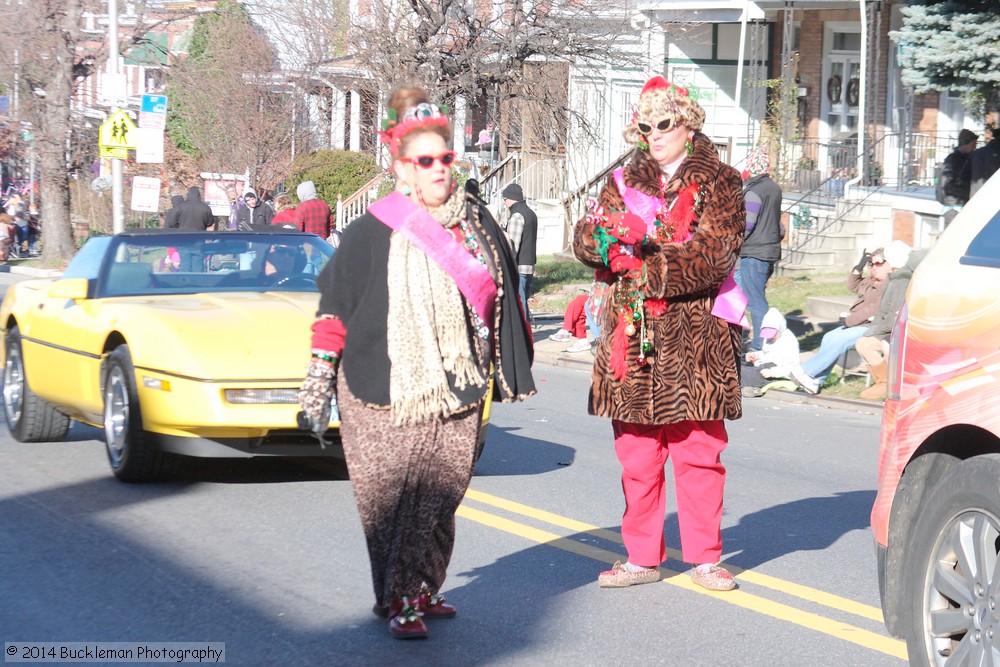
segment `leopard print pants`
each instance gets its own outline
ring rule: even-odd
[[[389,411],[369,407],[352,395],[341,373],[338,383],[338,406],[342,420],[341,435],[347,465],[368,547],[376,602],[380,605],[387,605],[402,598],[416,596],[424,583],[434,595],[443,584],[453,548],[455,535],[455,513],[469,485],[473,473],[483,404],[479,403],[459,415],[401,427],[393,425]]]

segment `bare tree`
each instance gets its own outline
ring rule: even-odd
[[[72,128],[70,105],[75,80],[87,72],[88,62],[80,55],[77,46],[86,39],[80,29],[81,17],[84,7],[98,2],[89,3],[85,0],[17,0],[0,5],[0,42],[5,45],[0,51],[0,65],[4,80],[10,82],[10,93],[17,98],[16,120],[31,122],[39,162],[41,210],[45,226],[44,259],[68,259],[74,251],[69,210],[69,185],[66,150]]]
[[[271,31],[282,55],[304,79],[330,68],[353,68],[371,81],[369,93],[381,99],[391,87],[409,82],[423,86],[437,99],[451,105],[460,96],[499,129],[502,153],[511,137],[524,148],[532,141],[551,146],[553,138],[564,138],[571,121],[586,131],[591,126],[585,114],[569,105],[567,88],[569,67],[580,66],[646,67],[646,62],[628,37],[624,49],[617,47],[630,32],[631,0],[608,0],[599,4],[593,0],[506,0],[500,3],[486,0],[371,0],[359,3],[359,12],[348,19],[348,0],[257,0],[254,11],[263,23],[279,27]]]
[[[292,159],[291,141],[298,95],[278,69],[275,53],[267,38],[251,21],[246,11],[236,3],[220,2],[213,17],[200,17],[195,27],[195,40],[188,56],[171,68],[168,87],[173,114],[170,132],[179,145],[195,150],[206,170],[221,172],[250,172],[250,183],[270,185],[283,178]]]
[[[488,3],[465,0],[372,0],[370,14],[356,19],[352,32],[354,48],[373,76],[385,88],[404,82],[416,81],[442,99],[451,100],[461,95],[470,100],[497,99],[502,155],[508,137],[518,135],[518,120],[532,127],[521,134],[520,140],[535,138],[549,144],[552,137],[564,137],[571,117],[587,128],[587,118],[568,104],[567,85],[569,68],[577,65],[628,67],[645,66],[641,53],[615,48],[616,38],[629,33],[629,0],[614,0],[598,3],[588,0],[574,2],[513,0],[505,3]]]

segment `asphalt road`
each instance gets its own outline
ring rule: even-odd
[[[174,482],[150,485],[123,485],[110,475],[99,430],[75,425],[66,443],[19,444],[0,426],[0,638],[4,642],[225,642],[227,663],[243,665],[534,665],[538,664],[716,666],[905,665],[905,646],[886,636],[881,621],[868,515],[874,496],[879,418],[873,407],[857,408],[762,398],[745,401],[745,418],[728,424],[731,441],[723,459],[729,470],[724,519],[724,561],[738,573],[739,591],[712,594],[692,586],[680,558],[676,514],[669,512],[664,525],[671,558],[663,567],[663,582],[621,590],[602,590],[595,584],[598,572],[625,555],[618,530],[623,505],[609,422],[585,414],[588,371],[539,363],[535,370],[540,393],[523,404],[495,406],[488,443],[458,520],[458,540],[444,593],[460,610],[456,620],[433,622],[428,642],[395,642],[369,610],[372,600],[366,551],[345,468],[337,461],[189,461]],[[0,274],[0,289],[23,276]]]
[[[620,590],[601,590],[596,584],[597,572],[624,555],[618,532],[622,500],[608,422],[585,415],[586,373],[542,365],[535,369],[541,392],[525,404],[496,407],[487,447],[458,520],[458,540],[445,593],[460,610],[459,619],[433,622],[428,642],[397,642],[369,611],[372,600],[364,543],[345,470],[340,464],[293,461],[191,462],[175,482],[131,487],[111,478],[98,430],[75,426],[70,442],[25,445],[0,433],[0,572],[0,637],[5,642],[225,642],[227,663],[245,665],[538,665],[902,665],[905,648],[885,635],[880,619],[868,514],[874,494],[878,416],[763,399],[748,402],[746,418],[730,424],[731,444],[723,458],[730,471],[724,520],[725,561],[739,570],[740,591],[715,595],[692,587],[681,562],[666,562],[661,583]],[[678,548],[676,517],[671,511],[665,524],[668,546]]]

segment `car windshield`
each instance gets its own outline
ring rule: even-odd
[[[317,292],[316,279],[334,251],[323,239],[310,234],[222,232],[199,234],[121,234],[107,243],[97,282],[96,297],[250,291],[263,292]]]

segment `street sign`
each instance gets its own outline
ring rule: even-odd
[[[164,159],[164,133],[162,129],[146,127],[138,127],[137,132],[138,138],[136,152],[136,163],[163,163]]]
[[[102,148],[135,149],[137,138],[136,125],[123,110],[119,110],[114,113],[100,126],[99,135],[99,146]]]
[[[127,104],[127,81],[125,73],[117,73],[105,72],[100,74],[100,86],[98,92],[98,104],[106,106],[121,106]]]
[[[162,95],[153,95],[147,94],[142,96],[142,101],[139,116],[139,127],[144,128],[149,128],[164,129],[167,107],[167,97]]]
[[[132,178],[132,188],[131,209],[139,211],[156,212],[159,210],[159,201],[161,182],[159,178],[136,176]]]

